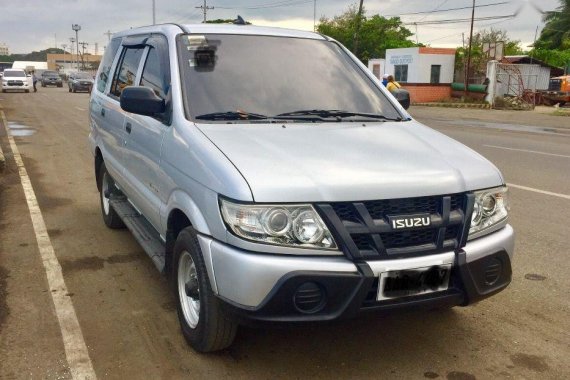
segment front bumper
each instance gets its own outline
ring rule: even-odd
[[[2,84],[2,90],[28,90],[32,87],[27,83],[22,84],[24,85],[12,85]]]
[[[243,251],[203,236],[198,237],[206,263],[213,290],[232,312],[246,319],[260,321],[297,322],[330,320],[354,316],[361,311],[372,310],[390,311],[411,308],[430,308],[442,306],[468,305],[497,293],[507,287],[511,280],[511,262],[514,252],[514,230],[509,225],[491,234],[468,242],[464,248],[457,251],[402,259],[353,262],[343,257],[307,257],[268,255]],[[452,264],[448,290],[443,291],[382,301],[376,301],[380,273],[392,270],[420,268],[428,266]],[[313,312],[300,311],[294,302],[300,287],[307,283],[317,284],[325,298],[324,304]],[[490,273],[497,276],[489,279]]]

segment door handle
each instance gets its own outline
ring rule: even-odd
[[[128,134],[129,133],[130,135],[132,128],[132,126],[130,122],[127,122],[125,128]]]
[[[101,114],[104,118],[105,116],[105,109],[103,108],[101,108]]]

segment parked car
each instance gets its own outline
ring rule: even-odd
[[[68,82],[69,92],[78,92],[82,91],[90,93],[92,89],[94,81],[92,76],[88,73],[82,72],[76,73],[71,73],[68,78]]]
[[[2,78],[2,92],[4,93],[8,91],[19,90],[29,93],[31,88],[33,88],[33,85],[31,81],[31,75],[27,75],[23,69],[5,69]]]
[[[171,278],[182,333],[193,348],[204,353],[230,346],[239,324],[261,322],[316,322],[352,317],[363,311],[395,312],[401,309],[467,306],[505,289],[511,280],[511,262],[514,252],[514,231],[508,223],[508,195],[503,176],[494,165],[468,147],[415,121],[362,63],[337,41],[316,33],[274,28],[234,25],[202,24],[198,25],[162,25],[129,30],[113,35],[100,65],[90,103],[90,140],[103,219],[108,228],[128,227],[159,270]]]
[[[58,72],[54,71],[44,71],[41,75],[41,87],[45,87],[49,85],[60,87],[62,87],[63,83],[61,78]]]

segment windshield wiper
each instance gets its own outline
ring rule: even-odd
[[[268,119],[269,117],[265,115],[259,114],[240,111],[228,111],[226,112],[217,112],[205,114],[200,115],[195,117],[196,119],[203,120],[255,120]]]
[[[372,119],[376,119],[392,121],[400,121],[404,120],[401,117],[391,118],[381,114],[368,113],[360,112],[356,112],[337,110],[323,110],[316,109],[312,110],[301,110],[279,114],[272,118],[279,119],[292,119],[299,118],[316,117],[321,119],[334,118],[340,121],[344,118],[351,117],[360,116]]]

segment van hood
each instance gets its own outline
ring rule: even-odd
[[[257,202],[319,202],[352,201],[411,197],[448,194],[503,185],[503,178],[496,167],[479,154],[458,142],[415,121],[399,122],[378,122],[366,123],[358,122],[336,123],[240,124],[197,124],[198,128],[225,154],[243,176],[251,188],[253,199]]]

